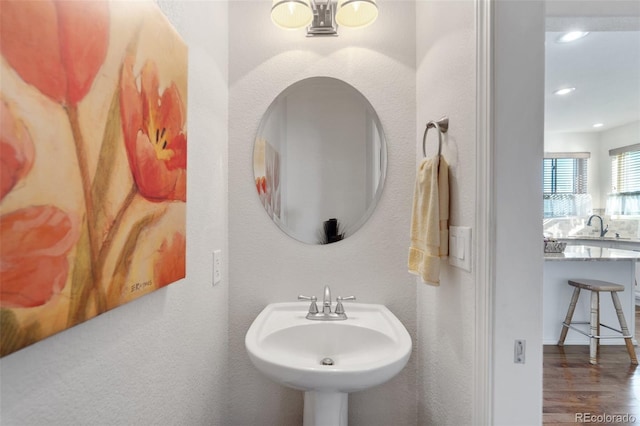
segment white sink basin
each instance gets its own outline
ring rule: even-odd
[[[245,343],[251,361],[259,371],[280,384],[300,390],[327,393],[349,393],[381,384],[399,373],[409,360],[412,346],[411,338],[402,323],[384,305],[353,303],[344,303],[348,319],[340,321],[313,321],[305,318],[310,302],[271,303],[258,315],[246,334]],[[332,360],[333,365],[322,365],[324,358]]]

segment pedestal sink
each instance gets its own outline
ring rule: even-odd
[[[408,361],[412,346],[411,339],[405,327],[391,311],[383,305],[356,303],[344,304],[348,319],[341,321],[311,321],[306,319],[309,303],[303,302],[270,304],[257,316],[246,334],[245,343],[248,354],[255,367],[269,378],[285,386],[304,391],[304,426],[347,425],[348,393],[361,390],[384,383],[399,373]]]

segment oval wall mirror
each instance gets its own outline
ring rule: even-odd
[[[357,89],[338,79],[327,77],[312,77],[292,84],[276,97],[265,113],[260,124],[254,146],[254,173],[257,192],[266,211],[279,228],[293,238],[308,244],[325,244],[339,241],[355,233],[368,219],[381,195],[386,173],[386,143],[380,120],[370,103]]]

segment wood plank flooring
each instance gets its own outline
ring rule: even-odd
[[[640,423],[640,367],[630,364],[629,356],[624,345],[601,345],[599,363],[595,366],[589,364],[589,345],[560,347],[553,345],[545,345],[543,355],[543,421],[545,425],[610,424]],[[636,339],[640,341],[640,310],[636,309]],[[640,352],[636,346],[636,353]]]

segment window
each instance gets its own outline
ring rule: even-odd
[[[587,158],[544,158],[544,194],[587,194]]]
[[[544,218],[587,215],[591,213],[591,198],[587,190],[587,167],[590,153],[580,152],[582,153],[546,153],[543,162],[543,182]]]
[[[610,215],[640,215],[640,144],[637,144],[610,150],[609,153],[611,160],[611,192],[607,200],[607,206],[606,213]]]

